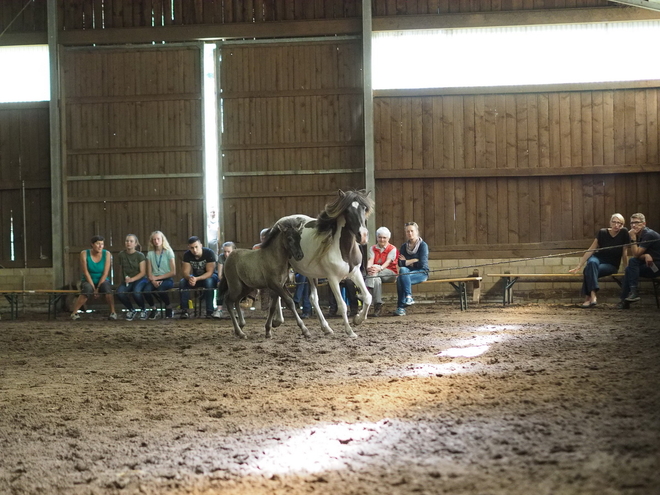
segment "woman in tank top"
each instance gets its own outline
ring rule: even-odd
[[[109,320],[116,320],[117,316],[115,311],[114,298],[111,285],[108,276],[109,276],[112,257],[110,253],[104,249],[104,238],[98,235],[91,238],[91,249],[81,251],[80,256],[80,263],[82,275],[81,292],[74,305],[73,311],[71,315],[71,319],[76,320],[80,319],[79,310],[87,301],[91,297],[98,298],[99,294],[105,294],[105,298],[110,308]]]

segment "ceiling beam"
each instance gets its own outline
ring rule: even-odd
[[[612,2],[626,5],[630,6],[643,8],[656,11],[660,11],[660,0],[609,0]]]

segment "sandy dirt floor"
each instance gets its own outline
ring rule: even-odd
[[[0,321],[0,494],[411,494],[507,495],[516,494],[660,494],[660,312],[650,306],[622,312],[605,303],[587,311],[566,305],[522,305],[505,308],[492,304],[462,312],[454,305],[414,306],[407,317],[371,318],[356,329],[359,339],[346,338],[337,319],[330,320],[336,334],[324,337],[317,322],[308,320],[313,337],[305,341],[291,318],[266,341],[261,317],[254,311],[247,320],[248,340],[234,339],[229,320],[106,321],[98,314],[73,323],[65,318]]]

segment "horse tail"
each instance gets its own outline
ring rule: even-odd
[[[228,283],[226,277],[222,276],[220,279],[218,287],[218,299],[222,301],[226,300],[225,299],[226,294],[229,292],[229,288]]]

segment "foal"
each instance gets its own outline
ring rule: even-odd
[[[219,291],[232,320],[235,336],[242,338],[247,338],[242,329],[246,324],[239,302],[255,289],[269,289],[278,296],[271,299],[268,317],[265,326],[266,338],[272,338],[273,319],[276,312],[282,311],[278,301],[282,299],[295,316],[304,337],[309,337],[310,333],[297,313],[293,299],[285,287],[289,271],[289,259],[302,260],[303,253],[300,247],[301,234],[304,224],[298,215],[281,218],[269,231],[259,250],[238,249],[233,251],[224,264],[223,275],[219,285]],[[281,318],[275,322],[277,327],[281,322]]]

